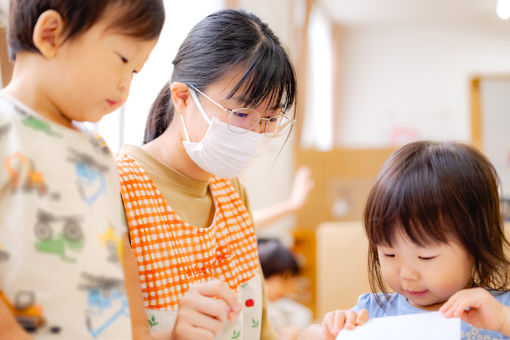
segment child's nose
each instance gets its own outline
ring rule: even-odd
[[[125,91],[129,89],[132,79],[132,73],[129,73],[129,75],[125,75],[119,79],[118,85],[118,89],[122,91]]]
[[[400,269],[400,277],[404,280],[418,280],[420,277],[419,272],[416,270],[411,266],[404,264],[403,264]]]

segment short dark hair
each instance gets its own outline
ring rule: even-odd
[[[116,19],[112,22],[111,27],[119,28],[127,35],[144,40],[156,39],[160,34],[165,18],[163,0],[39,0],[11,0],[9,14],[8,40],[11,59],[15,59],[16,54],[21,51],[39,52],[33,42],[33,33],[36,22],[42,13],[48,10],[55,10],[62,16],[66,29],[66,38],[71,39],[86,31],[102,18],[106,11],[116,5],[121,8]]]
[[[299,274],[299,267],[295,257],[289,249],[284,246],[277,239],[260,239],[258,242],[258,248],[260,263],[262,268],[263,274],[266,279],[276,275],[286,275],[295,276]]]
[[[289,57],[277,37],[270,28],[255,15],[241,10],[222,10],[208,16],[195,25],[181,45],[176,56],[173,61],[174,66],[170,82],[163,86],[150,111],[145,130],[144,143],[147,143],[161,135],[167,128],[173,119],[174,111],[169,84],[173,82],[180,82],[192,85],[202,91],[209,85],[221,79],[225,74],[236,66],[243,67],[244,74],[228,96],[229,99],[241,89],[245,90],[242,100],[246,107],[256,106],[268,99],[272,107],[282,109],[284,112],[292,107],[296,99],[296,81],[295,72]]]
[[[396,234],[403,232],[414,243],[421,246],[437,243],[447,243],[453,239],[457,240],[473,258],[473,285],[496,290],[507,290],[509,281],[509,261],[506,257],[504,251],[509,244],[505,236],[500,207],[498,190],[499,178],[495,169],[488,159],[473,147],[461,143],[420,141],[408,144],[395,151],[384,164],[372,189],[369,194],[364,213],[364,223],[369,245],[369,279],[372,290],[388,293],[382,278],[377,250],[378,245],[391,245]]]

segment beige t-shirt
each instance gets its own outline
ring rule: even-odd
[[[150,155],[140,148],[132,145],[124,145],[120,152],[128,155],[133,158],[142,166],[167,202],[178,215],[184,220],[191,225],[199,227],[205,227],[210,225],[214,215],[214,202],[209,187],[208,181],[201,181],[190,178],[169,168]],[[264,340],[277,339],[277,335],[268,320],[267,315],[267,300],[264,290],[264,285],[262,283],[262,301],[261,332],[260,338]],[[249,211],[248,201],[246,191],[238,179],[233,179],[232,183]],[[263,277],[261,270],[259,266],[259,275],[261,283]]]

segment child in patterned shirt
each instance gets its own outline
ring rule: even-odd
[[[123,243],[128,244],[116,168],[111,154],[101,138],[80,128],[76,122],[95,122],[108,113],[120,107],[126,100],[133,74],[140,71],[156,42],[164,21],[163,0],[11,0],[8,36],[11,57],[14,61],[14,72],[12,80],[0,95],[0,339],[128,339],[148,336],[148,326],[143,314],[142,300],[127,298],[124,282],[123,268],[136,276],[136,268],[129,252],[121,253]]]

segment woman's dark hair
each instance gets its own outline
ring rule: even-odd
[[[32,38],[35,25],[40,15],[47,10],[55,10],[61,15],[66,27],[66,39],[71,39],[86,31],[102,18],[109,9],[118,8],[115,18],[111,24],[110,28],[117,28],[124,34],[143,40],[150,40],[158,38],[164,23],[165,16],[163,0],[41,0],[11,0],[9,17],[8,38],[11,59],[15,59],[16,54],[21,51],[28,51],[38,53]]]
[[[262,268],[263,274],[266,279],[276,275],[288,275],[295,276],[299,274],[299,266],[292,252],[275,239],[258,239],[258,248],[260,263]]]
[[[400,148],[392,154],[383,166],[369,195],[364,214],[364,223],[369,245],[368,257],[369,279],[372,290],[388,293],[382,278],[377,249],[378,245],[391,246],[396,234],[401,232],[417,245],[424,246],[436,243],[447,243],[452,240],[457,240],[472,257],[474,265],[472,278],[474,286],[497,290],[506,290],[509,282],[509,262],[504,253],[509,244],[505,236],[500,209],[498,190],[499,179],[496,170],[487,158],[474,148],[464,144],[452,142],[430,142],[425,141],[411,143]]]
[[[295,73],[289,57],[278,39],[269,27],[253,14],[240,10],[222,10],[208,16],[197,24],[190,32],[182,44],[173,62],[174,67],[171,79],[161,90],[152,107],[146,125],[144,143],[151,141],[161,135],[167,128],[173,119],[174,111],[169,84],[173,82],[180,82],[192,85],[202,91],[209,85],[219,80],[236,65],[243,68],[244,74],[228,96],[229,99],[242,89],[242,100],[246,107],[257,106],[267,99],[273,108],[281,108],[284,112],[292,107],[296,98],[296,84]]]

